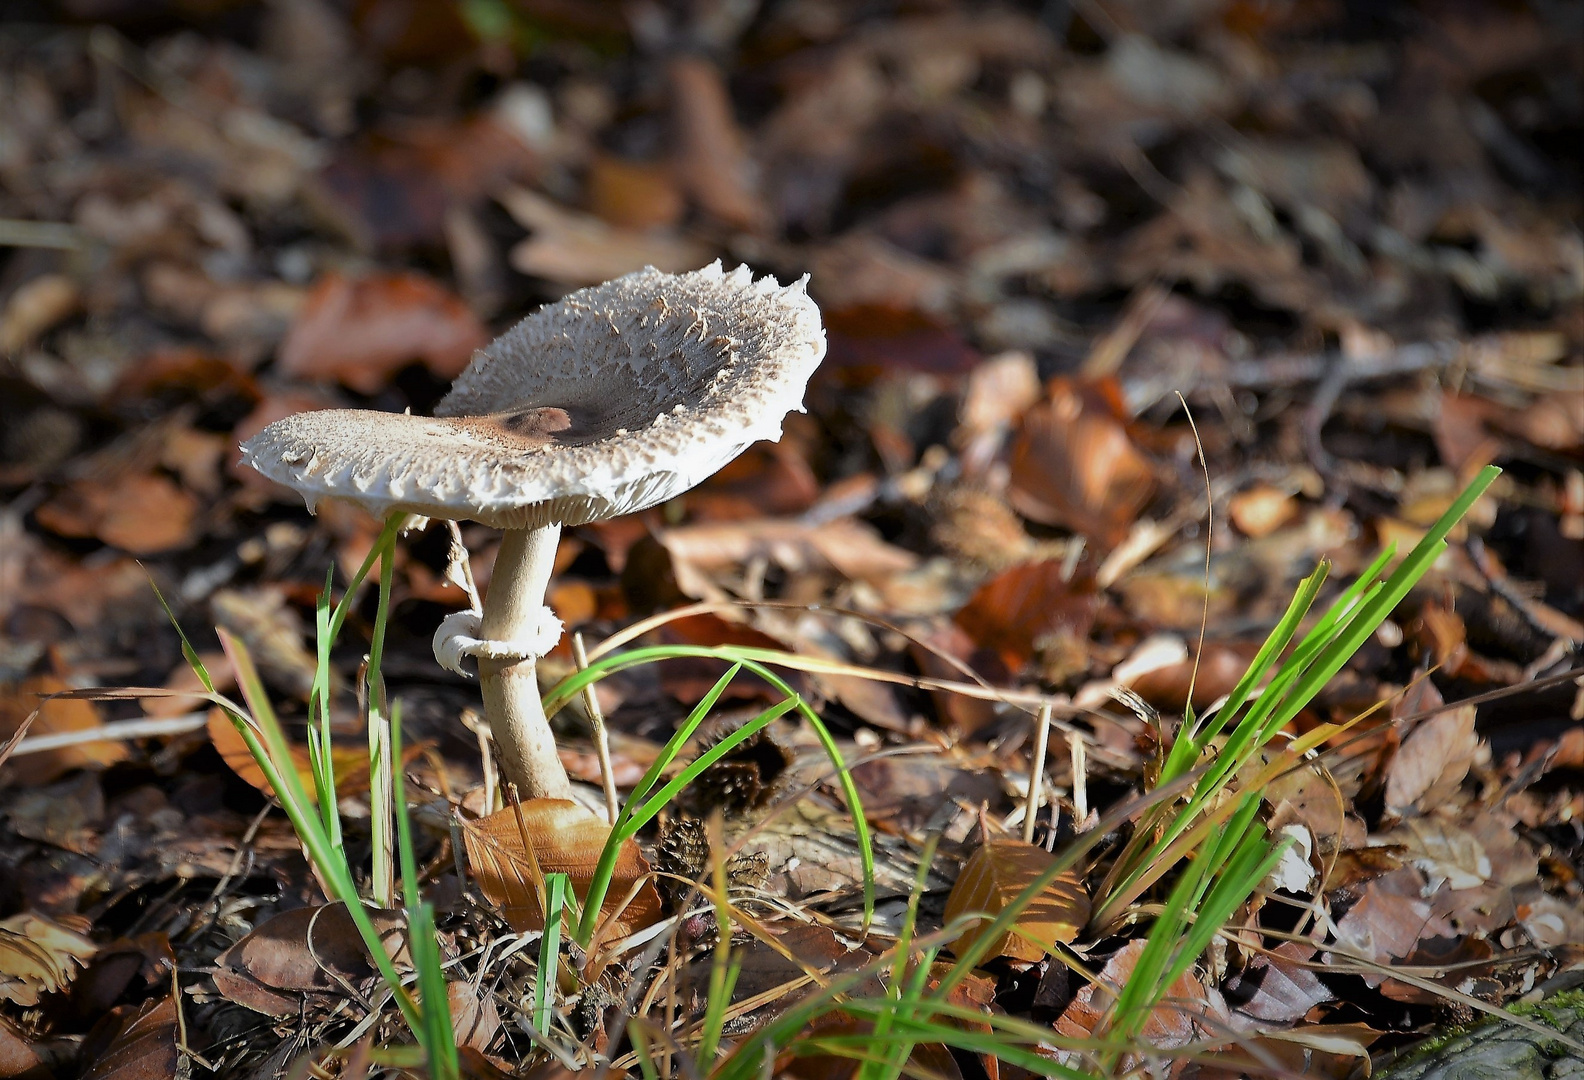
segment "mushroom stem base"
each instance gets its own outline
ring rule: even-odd
[[[531,657],[516,662],[479,659],[479,675],[485,711],[495,741],[504,778],[516,786],[522,798],[571,798],[571,788],[544,711],[536,673],[536,659]],[[515,640],[524,637],[539,619],[558,544],[560,525],[550,525],[538,528],[505,531],[482,611],[480,637],[496,640]]]

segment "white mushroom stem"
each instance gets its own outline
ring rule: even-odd
[[[477,663],[485,712],[497,746],[501,770],[507,780],[515,784],[522,798],[572,798],[569,780],[559,758],[554,738],[544,711],[536,671],[536,655],[517,659],[494,659],[481,655]],[[559,523],[541,527],[505,531],[483,606],[479,637],[492,641],[510,642],[530,638],[544,622],[546,590],[553,567],[560,533]]]

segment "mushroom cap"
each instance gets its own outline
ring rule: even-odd
[[[503,529],[586,523],[641,510],[676,496],[708,478],[757,440],[779,438],[786,413],[801,409],[806,383],[826,351],[818,308],[806,293],[807,278],[783,288],[770,276],[756,281],[745,266],[728,273],[718,263],[676,276],[650,268],[580,291],[541,309],[480,351],[430,417],[356,410],[328,410],[297,414],[271,424],[241,446],[244,463],[303,494],[311,509],[322,497],[346,497],[380,516],[396,510],[430,517],[472,520]]]

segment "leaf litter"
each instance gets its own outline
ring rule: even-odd
[[[636,7],[295,1],[268,5],[35,5],[0,31],[0,740],[19,736],[0,766],[0,1050],[16,1075],[260,1075],[336,1045],[381,1045],[398,1030],[360,939],[325,896],[232,723],[202,698],[148,582],[151,577],[229,694],[214,627],[245,641],[284,717],[305,777],[315,601],[331,566],[339,589],[372,546],[380,523],[331,505],[309,519],[293,495],[235,464],[235,443],[294,410],[350,406],[427,413],[476,348],[542,302],[646,264],[686,270],[720,256],[792,279],[808,271],[829,332],[829,357],[785,433],[666,507],[566,533],[556,565],[556,606],[591,643],[658,615],[638,644],[734,645],[796,654],[795,684],[831,726],[874,826],[877,909],[864,924],[861,856],[820,743],[791,713],[624,847],[606,909],[624,911],[590,956],[573,953],[552,1039],[639,1068],[625,1017],[685,1049],[709,1005],[716,918],[702,892],[717,856],[734,869],[732,1038],[766,1029],[834,977],[874,994],[918,880],[917,933],[929,936],[971,909],[996,914],[1073,842],[1100,841],[1014,921],[949,995],[964,1037],[1025,1021],[1080,1042],[1103,1032],[1171,878],[1101,937],[1087,910],[1127,832],[1092,837],[1097,817],[1148,787],[1189,706],[1200,716],[1233,687],[1300,580],[1323,557],[1344,582],[1393,539],[1405,551],[1486,463],[1506,468],[1430,572],[1282,735],[1318,741],[1263,792],[1260,820],[1293,841],[1259,890],[1146,1014],[1140,1054],[1110,1063],[1166,1075],[1279,1068],[1341,1077],[1427,1032],[1574,982],[1584,961],[1580,652],[1584,642],[1584,249],[1578,228],[1579,52],[1553,6],[1400,8],[1389,25],[1322,6],[1084,4],[1058,14],[947,3],[882,12],[803,4]],[[413,736],[405,760],[425,888],[436,904],[451,1012],[475,1075],[550,1062],[520,1023],[533,1014],[544,874],[566,872],[580,896],[608,830],[581,696],[558,716],[560,746],[587,804],[512,806],[479,750],[474,690],[426,660],[435,624],[465,602],[437,528],[400,545],[384,670]],[[630,789],[725,665],[692,660],[619,671],[597,685],[618,785]],[[340,808],[352,850],[367,851],[371,793],[353,693],[377,612],[362,595],[329,662]],[[745,677],[718,703],[725,731],[773,697]],[[964,1076],[969,1053],[922,1039],[910,1067]],[[783,1060],[789,1075],[852,1076],[851,1059],[821,1052]],[[673,857],[716,814],[727,850]],[[486,588],[494,538],[469,525],[461,534]],[[1035,785],[1033,715],[1052,704],[1048,752]],[[977,938],[949,934],[928,986]],[[851,1013],[813,1029],[829,1039],[871,1030]],[[168,722],[157,734],[102,739],[114,724]],[[556,678],[577,668],[566,644],[540,666]],[[1034,844],[1010,839],[1033,806]]]

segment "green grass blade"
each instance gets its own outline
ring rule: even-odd
[[[303,787],[259,676],[244,645],[221,630],[221,640],[253,718],[232,712],[229,717],[264,773],[311,859],[336,900],[343,901],[371,958],[384,979],[411,1031],[418,1033],[423,1022],[417,1006],[407,992],[357,892],[355,880],[342,852],[332,848]]]
[[[569,887],[569,879],[565,873],[545,874],[546,894],[545,924],[540,943],[539,962],[535,978],[534,1027],[542,1036],[547,1037],[553,1017],[553,1010],[560,959],[561,934],[565,901]]]

